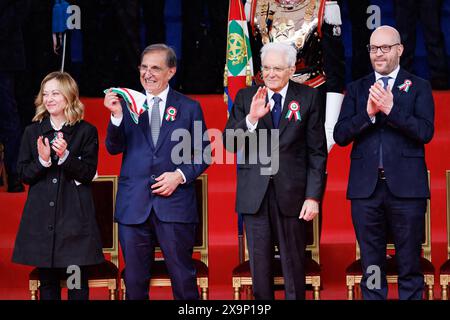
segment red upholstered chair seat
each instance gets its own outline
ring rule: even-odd
[[[153,262],[152,267],[152,271],[151,278],[154,279],[170,279],[170,277],[164,260],[157,260]],[[197,273],[197,277],[208,277],[209,275],[209,270],[206,264],[203,262],[197,259],[193,259]],[[124,277],[124,273],[125,269],[124,269],[121,274],[121,278],[123,279]]]
[[[440,268],[440,274],[445,274],[449,275],[450,273],[450,260],[447,260]]]
[[[305,260],[305,272],[306,276],[319,276],[321,270],[320,266],[316,261],[311,258],[307,257]],[[232,276],[235,277],[251,277],[250,265],[248,260],[239,265],[233,269]],[[274,277],[282,277],[282,273],[281,260],[277,258],[274,259],[272,264],[273,268]]]
[[[115,264],[107,260],[102,263],[98,265],[89,266],[87,269],[88,275],[89,280],[95,280],[114,279],[118,279],[118,269]],[[31,280],[39,280],[39,273],[37,267],[30,272],[29,278]]]
[[[386,275],[391,276],[397,275],[397,265],[395,255],[387,257],[386,262],[387,262],[386,267]],[[346,275],[356,275],[354,276],[362,275],[362,270],[361,261],[359,258],[346,268]],[[422,272],[426,275],[434,275],[435,269],[431,262],[425,258],[421,257],[421,262]]]

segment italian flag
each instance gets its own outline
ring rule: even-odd
[[[224,85],[225,91],[224,96],[225,100],[228,104],[228,112],[230,112],[232,106],[237,92],[241,89],[252,84],[253,70],[253,64],[246,18],[243,6],[241,0],[229,0],[228,28],[226,60],[224,79]]]

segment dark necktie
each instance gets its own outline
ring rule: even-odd
[[[272,117],[273,125],[275,129],[278,129],[281,116],[281,112],[282,106],[281,104],[282,98],[281,94],[277,93],[274,93],[272,97],[272,98],[274,101],[275,102],[271,112],[272,113]]]
[[[386,89],[388,85],[388,81],[392,78],[388,76],[389,77],[381,77],[380,79],[383,83],[383,88]]]
[[[379,168],[383,168],[383,151],[382,147],[381,134],[380,135],[380,139],[379,156]],[[383,83],[383,88],[385,89],[387,88],[389,79],[391,79],[391,77],[381,77],[380,79]],[[379,117],[378,117],[377,121],[380,121],[386,116],[380,112],[378,112]]]

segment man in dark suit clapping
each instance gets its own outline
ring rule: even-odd
[[[388,26],[381,26],[372,33],[368,48],[374,72],[350,84],[343,105],[339,118],[334,130],[334,139],[338,145],[344,146],[353,142],[347,198],[351,200],[353,222],[358,242],[360,246],[363,271],[361,288],[364,299],[387,299],[386,262],[386,242],[388,230],[393,234],[398,269],[399,299],[421,299],[424,281],[420,265],[421,244],[424,231],[424,217],[426,210],[427,200],[430,196],[424,152],[424,145],[432,139],[434,131],[434,105],[431,88],[429,82],[407,72],[398,66],[403,51],[400,36],[396,29]],[[379,268],[381,277],[380,286],[368,285],[368,279],[374,266]]]
[[[238,173],[236,203],[236,211],[243,214],[248,245],[253,285],[253,292],[256,299],[274,299],[272,265],[274,244],[278,244],[285,286],[285,299],[305,299],[305,271],[304,267],[305,243],[305,223],[317,215],[323,191],[327,153],[327,147],[318,91],[305,85],[299,84],[289,80],[295,71],[296,51],[292,46],[281,43],[268,43],[261,50],[262,74],[265,86],[245,88],[238,92],[224,134],[226,149],[238,153]]]

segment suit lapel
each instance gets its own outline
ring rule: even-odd
[[[149,122],[149,116],[148,114],[149,110],[146,110],[145,112],[140,115],[138,125],[142,132],[148,144],[154,149],[154,146],[151,138],[151,134]]]
[[[407,79],[408,74],[401,68],[400,68],[392,89],[394,105],[396,100],[397,102],[401,92],[401,90],[397,87],[402,84],[403,84],[406,79]]]
[[[304,113],[304,109],[311,102],[304,99],[306,98],[302,96],[299,87],[294,86],[294,82],[290,81],[285,100],[283,106],[280,122],[279,128],[280,132],[279,131],[280,137],[287,127],[290,121],[296,121],[294,117],[289,120],[286,116],[289,110],[290,103],[294,101],[299,104],[300,110],[300,114]]]
[[[285,97],[280,120],[279,127],[280,132],[278,133],[281,135],[285,129],[289,121],[286,117],[288,110],[289,103],[296,99],[298,103],[299,101],[300,106],[302,106],[300,99],[299,98],[301,97],[296,96],[294,91],[292,82],[290,80],[287,92]]]
[[[267,129],[273,129],[273,122],[271,112],[270,110],[263,118],[263,122],[265,125]],[[268,96],[266,96],[266,105],[269,101]]]
[[[174,126],[176,122],[176,119],[180,117],[181,111],[181,106],[179,105],[177,97],[174,94],[172,89],[170,87],[167,97],[167,101],[166,103],[160,130],[160,132],[155,150],[155,152],[157,152],[163,143],[166,138],[167,134],[172,131]],[[167,108],[172,107],[176,108],[177,114],[176,112],[176,117],[174,121],[169,121],[165,119],[166,111],[167,113]]]
[[[365,99],[364,99],[366,103],[364,106],[367,108],[367,101],[369,97],[369,90],[371,86],[375,83],[375,75],[373,71],[371,74],[365,77],[364,82],[364,89]]]

